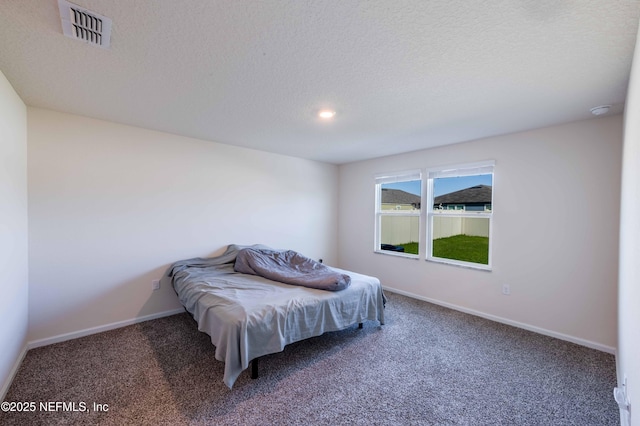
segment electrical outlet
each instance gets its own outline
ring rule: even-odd
[[[503,284],[502,289],[502,294],[505,295],[510,295],[510,286],[507,284]]]
[[[155,279],[153,280],[152,281],[152,290],[155,291],[160,289],[160,281],[159,279]]]

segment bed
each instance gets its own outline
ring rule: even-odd
[[[326,266],[310,260],[314,270],[322,268],[344,277],[348,282],[335,292],[301,285],[293,285],[249,273],[238,272],[241,257],[246,251],[274,250],[262,245],[244,246],[231,244],[222,255],[211,258],[197,258],[178,261],[169,267],[163,279],[167,284],[171,283],[184,307],[197,322],[199,331],[208,333],[215,348],[215,359],[225,362],[223,382],[231,389],[241,373],[253,363],[253,376],[257,376],[257,362],[260,357],[282,351],[286,345],[331,331],[341,330],[368,321],[376,321],[384,325],[384,308],[385,298],[380,282],[377,278]]]

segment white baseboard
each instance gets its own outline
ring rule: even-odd
[[[185,312],[183,308],[180,308],[171,310],[134,318],[113,323],[72,332],[37,340],[27,342],[27,348],[31,349],[78,338],[131,325],[142,322]]]
[[[28,346],[29,345],[25,344],[19,356],[9,374],[5,382],[0,390],[0,401],[5,401],[5,397],[20,367],[25,357],[28,350]]]
[[[42,339],[26,342],[7,379],[0,390],[0,401],[4,401],[7,393],[28,351],[28,350],[48,345],[78,338],[93,334],[111,330],[138,323],[184,312],[184,308],[180,308],[171,310],[148,315],[131,319],[86,329]]]
[[[615,355],[617,350],[615,348],[587,340],[526,324],[474,310],[433,299],[385,286],[384,290],[438,305],[451,309],[487,319],[544,335],[573,343]]]

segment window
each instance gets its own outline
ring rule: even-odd
[[[387,174],[376,177],[376,220],[375,251],[418,258],[419,251],[421,212],[422,176],[420,171],[410,171],[401,173]]]
[[[451,168],[430,170],[427,175],[428,195],[427,215],[428,231],[427,260],[443,262],[485,269],[491,269],[491,237],[493,206],[493,180],[494,162],[485,162]]]

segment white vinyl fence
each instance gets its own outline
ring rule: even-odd
[[[433,218],[433,239],[450,237],[456,235],[461,235],[489,237],[489,218],[483,218],[457,217],[435,216]]]
[[[419,222],[419,216],[381,216],[381,233],[382,233],[380,242],[383,244],[390,244],[394,245],[407,243],[410,242],[418,242],[420,233]]]
[[[437,216],[433,216],[433,239],[444,238],[456,235],[462,235],[489,237],[489,218],[483,218],[455,217]],[[396,245],[411,242],[418,242],[420,234],[419,225],[419,217],[415,216],[381,216],[381,243]]]

